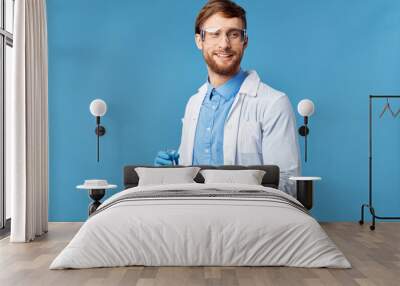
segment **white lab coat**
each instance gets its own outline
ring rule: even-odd
[[[280,178],[279,189],[296,197],[295,183],[287,179],[291,176],[300,176],[300,168],[299,148],[296,129],[296,120],[289,99],[285,94],[270,87],[261,81],[256,71],[250,71],[234,100],[226,119],[224,130],[223,151],[225,165],[264,165],[273,164],[280,167]],[[182,165],[192,165],[192,159],[196,128],[201,106],[207,90],[207,82],[189,100],[186,106],[183,122],[181,142],[179,149],[180,157],[178,162]]]

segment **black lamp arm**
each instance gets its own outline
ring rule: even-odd
[[[301,136],[305,137],[305,143],[304,147],[305,155],[305,162],[307,162],[307,136],[309,133],[309,129],[307,125],[308,125],[308,116],[304,116],[304,125],[301,126],[298,130],[298,131]]]
[[[100,146],[99,141],[99,137],[104,135],[106,131],[104,127],[105,126],[100,125],[100,116],[96,116],[96,127],[95,132],[97,139],[97,162],[99,162],[99,150]]]

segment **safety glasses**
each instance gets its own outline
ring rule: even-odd
[[[202,41],[212,44],[218,43],[224,35],[225,35],[231,44],[238,44],[244,42],[247,36],[247,33],[245,29],[232,28],[225,30],[221,28],[217,28],[211,27],[209,28],[205,28],[200,30],[200,34]]]

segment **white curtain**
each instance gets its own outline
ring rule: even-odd
[[[14,48],[13,91],[10,98],[6,98],[7,103],[6,118],[6,180],[11,193],[11,231],[10,242],[26,242],[30,241],[46,232],[48,228],[48,74],[46,6],[45,0],[16,0],[15,4],[14,33]]]

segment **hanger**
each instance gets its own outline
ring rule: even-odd
[[[385,110],[389,110],[393,118],[394,117],[395,119],[400,112],[400,108],[395,114],[393,111],[390,106],[389,100],[390,99],[386,98],[387,102],[384,107],[379,117],[381,118],[384,114],[387,111]]]
[[[400,113],[400,107],[397,112],[394,113],[394,117],[396,118]]]

